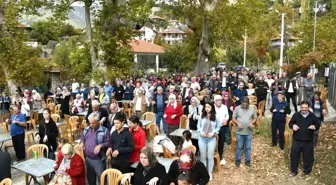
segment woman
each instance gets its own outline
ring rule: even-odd
[[[42,99],[40,94],[35,90],[33,90],[32,93],[32,97],[33,105],[34,109],[41,109],[42,107]]]
[[[134,173],[129,173],[122,179],[122,183],[128,180],[133,184],[140,185],[168,185],[168,184],[165,167],[157,161],[156,157],[153,152],[152,148],[148,147],[145,147],[141,149],[140,156],[140,161]]]
[[[131,83],[127,83],[124,95],[124,100],[133,100],[133,93],[134,89],[132,85],[131,87]]]
[[[200,102],[197,97],[196,98],[195,96],[191,98],[191,103],[188,107],[188,112],[189,112],[188,116],[189,120],[189,128],[192,130],[197,130],[197,125],[198,121],[201,116],[203,108],[203,107],[200,103]]]
[[[62,104],[62,92],[60,87],[57,87],[55,95],[56,105],[58,104]]]
[[[235,102],[232,99],[230,93],[229,93],[225,91],[222,92],[223,101],[223,105],[227,106],[229,115],[229,121],[228,119],[227,123],[231,123],[230,122],[232,119],[233,112],[236,106]],[[229,146],[231,143],[231,138],[230,129],[226,130],[228,131],[225,135],[225,140]]]
[[[190,102],[192,97],[194,97],[194,94],[192,90],[189,90],[188,95],[185,99],[184,97],[182,104],[183,104],[183,111],[184,115],[188,115],[190,112],[189,113],[189,108]]]
[[[44,109],[43,110],[43,118],[41,122],[39,124],[39,129],[38,133],[35,134],[35,140],[39,141],[40,144],[44,144],[48,146],[49,150],[49,158],[54,160],[55,158],[54,152],[57,151],[57,138],[59,134],[59,132],[56,124],[51,117],[51,113],[50,109],[46,108]]]
[[[210,178],[210,181],[212,178],[212,173],[214,165],[214,154],[216,146],[216,139],[215,135],[218,134],[219,130],[220,130],[221,124],[217,119],[216,121],[216,115],[215,108],[213,104],[206,103],[202,114],[201,119],[198,120],[198,126],[197,124],[198,131],[200,135],[198,142],[200,151],[200,157],[201,161],[205,164],[207,164]],[[208,160],[208,164],[206,160],[206,158]]]
[[[79,93],[78,95],[77,93],[76,98],[74,101],[73,107],[74,106],[72,110],[73,115],[75,115],[84,111],[84,101]]]
[[[132,153],[130,158],[130,162],[133,163],[138,162],[140,159],[140,151],[146,144],[146,135],[143,129],[142,128],[142,124],[137,116],[134,115],[129,118],[129,129],[133,137],[134,143],[134,149]]]
[[[62,102],[61,106],[62,112],[62,117],[64,117],[64,114],[70,115],[69,104],[71,96],[71,94],[68,90],[66,86],[63,87],[62,98]]]
[[[175,145],[178,145],[179,139],[175,137],[170,136],[170,132],[171,133],[177,129],[179,128],[180,118],[182,115],[183,114],[182,107],[176,100],[176,96],[174,94],[170,94],[169,97],[169,102],[164,112],[164,116],[166,124],[167,124],[167,129],[166,133],[167,137],[171,139]]]
[[[321,93],[319,91],[315,91],[317,92],[314,92],[314,98],[311,102],[311,105],[312,111],[318,119],[320,123],[324,121],[324,117],[327,113],[325,109],[325,105],[323,100],[321,100],[320,95]],[[317,143],[319,130],[315,130],[314,133],[314,140],[313,138],[314,147],[316,147]]]
[[[192,176],[190,176],[190,180],[192,185],[206,185],[209,181],[209,175],[205,166],[201,161],[197,160],[196,155],[189,149],[187,148],[182,151],[180,155],[180,159],[178,160],[173,161],[169,169],[169,171],[167,175],[169,185],[178,185],[177,181],[180,174],[184,173],[188,173]]]
[[[207,103],[214,103],[212,96],[212,94],[210,90],[208,89],[205,90],[205,95],[201,101],[202,106],[205,107],[203,106]]]
[[[55,162],[57,163],[53,166],[56,171],[56,174],[53,179],[49,184],[50,185],[56,185],[60,184],[65,185],[69,184],[76,185],[84,185],[85,183],[85,167],[83,159],[79,155],[75,153],[73,148],[72,145],[67,143],[62,147],[61,151],[63,155],[63,156],[62,160]]]
[[[26,98],[25,97],[22,99],[21,112],[21,113],[25,115],[26,117],[27,122],[29,119],[30,121],[30,107]]]

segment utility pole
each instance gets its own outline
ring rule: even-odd
[[[318,9],[317,5],[317,1],[315,1],[314,14],[314,29],[313,44],[313,51],[317,50],[316,49],[316,34],[317,18],[317,14],[319,9]],[[311,72],[312,74],[313,80],[315,80],[315,64],[314,65],[313,63]]]
[[[282,13],[282,20],[281,33],[281,37],[280,52],[280,58],[279,62],[280,66],[279,73],[279,79],[281,76],[282,72],[283,58],[284,42],[284,29],[285,25],[284,27],[285,23],[285,13]]]
[[[244,42],[244,55],[243,66],[245,69],[246,65],[246,54],[247,50],[246,52],[247,38],[246,30],[245,28]]]

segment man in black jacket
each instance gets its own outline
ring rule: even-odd
[[[298,172],[298,166],[300,158],[301,152],[303,157],[303,171],[305,175],[309,175],[312,170],[314,159],[314,144],[313,146],[314,131],[319,129],[320,124],[316,117],[313,113],[309,111],[309,105],[308,101],[303,101],[300,105],[301,111],[294,114],[291,119],[289,123],[289,127],[293,130],[293,140],[292,144],[290,157],[291,169],[289,176],[292,177],[296,176]]]
[[[9,153],[0,151],[0,183],[3,179],[7,178],[11,178],[11,159]]]
[[[166,131],[166,125],[164,115],[164,111],[166,107],[167,104],[165,103],[166,97],[167,96],[163,93],[163,89],[162,87],[158,87],[157,91],[153,96],[152,103],[154,111],[156,118],[156,123],[159,129],[161,128],[160,125],[162,119],[163,129],[165,133]]]
[[[298,86],[297,83],[297,82],[294,78],[292,79],[288,79],[284,84],[284,88],[286,92],[285,95],[286,93],[286,99],[289,105],[290,105],[290,99],[292,99],[292,103],[294,107],[296,113],[298,111],[297,106],[296,98]]]
[[[255,85],[255,91],[257,98],[257,104],[259,107],[259,103],[264,100],[266,100],[267,95],[267,91],[269,87],[268,86],[267,82],[265,82],[263,77],[264,76],[260,75],[256,84]]]
[[[114,120],[114,125],[116,129],[112,134],[111,136],[110,145],[106,153],[107,156],[112,155],[111,166],[116,169],[122,172],[122,173],[126,173],[130,172],[130,165],[129,161],[132,151],[133,153],[134,147],[134,142],[133,137],[129,131],[128,128],[124,128],[124,124],[127,123],[126,117],[124,113],[120,112],[119,112],[115,115]]]
[[[116,85],[114,89],[113,90],[113,95],[117,101],[121,101],[123,99],[123,95],[125,91],[123,86],[121,84],[119,80],[118,80]],[[120,106],[121,106],[120,102],[119,105]]]

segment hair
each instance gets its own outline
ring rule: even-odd
[[[192,136],[192,134],[189,130],[185,130],[184,132],[183,130],[182,136],[183,134],[183,138],[184,138],[188,141],[190,141]]]
[[[309,102],[307,100],[303,100],[300,104],[300,106],[304,105],[304,104],[308,105],[309,108]]]
[[[98,100],[93,100],[92,102],[92,106],[96,105],[97,106],[101,105],[100,104]]]
[[[205,104],[203,109],[202,118],[207,118],[207,113],[205,109],[206,104],[210,105],[211,106],[210,119],[211,121],[215,121],[216,119],[216,115],[215,108],[214,104],[208,102],[206,103]]]
[[[74,153],[74,149],[72,145],[68,143],[64,144],[61,150],[62,154],[64,155],[65,154],[69,154],[71,157]]]
[[[142,124],[138,117],[135,115],[132,116],[128,119],[133,123],[137,124],[138,126],[142,127]]]
[[[117,120],[121,122],[127,123],[126,117],[125,113],[121,112],[117,112],[114,118],[114,120]]]
[[[69,140],[65,138],[57,138],[57,142],[63,144],[63,145],[70,142],[69,141]]]
[[[314,95],[318,95],[316,96],[320,97],[321,93],[320,91],[316,91],[315,90]]]
[[[248,97],[244,97],[241,102],[244,103],[245,102],[249,104],[249,98]]]
[[[88,117],[88,121],[90,119],[95,119],[93,120],[99,121],[99,115],[95,113],[91,113]]]
[[[143,147],[140,151],[140,155],[142,153],[146,155],[148,159],[149,163],[149,166],[152,168],[154,168],[158,162],[156,157],[154,153],[152,148],[147,146]]]
[[[188,184],[191,184],[192,182],[191,174],[192,176],[191,172],[187,171],[183,171],[178,177],[177,180],[180,181],[187,181]]]

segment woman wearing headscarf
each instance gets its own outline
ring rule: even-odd
[[[184,115],[188,115],[190,113],[189,110],[189,105],[191,104],[190,101],[191,103],[191,98],[195,96],[194,95],[193,90],[191,90],[188,92],[188,96],[185,98],[184,98],[182,103],[183,107],[183,111]]]
[[[35,90],[33,90],[32,93],[32,97],[33,105],[34,109],[41,109],[42,107],[42,99],[40,94]]]
[[[152,148],[148,147],[145,147],[141,149],[140,156],[140,161],[137,167],[136,168],[134,173],[128,173],[122,180],[122,185],[127,180],[131,182],[131,184],[142,185],[168,185],[166,170],[164,166],[158,162]]]
[[[168,138],[170,138],[175,145],[178,145],[179,141],[179,139],[173,136],[170,136],[170,132],[171,133],[177,129],[179,128],[180,118],[181,117],[183,113],[181,104],[177,103],[176,97],[173,93],[169,95],[169,103],[168,103],[164,112],[164,116],[167,127],[167,129],[166,134]]]
[[[62,117],[64,117],[64,114],[70,115],[69,104],[71,96],[71,94],[68,90],[66,86],[63,87],[62,98],[62,102],[61,106],[62,112]]]
[[[76,98],[73,103],[73,107],[72,111],[73,115],[75,115],[84,111],[84,101],[80,94],[78,94],[77,93]]]
[[[173,161],[169,169],[169,171],[167,175],[169,185],[178,185],[177,183],[178,177],[181,173],[185,173],[186,172],[190,174],[191,174],[191,184],[194,185],[205,185],[209,182],[209,178],[210,178],[207,170],[204,164],[196,158],[195,154],[190,150],[190,149],[186,148],[181,152],[180,157],[180,159],[178,160]]]
[[[188,107],[189,128],[192,130],[197,130],[197,124],[200,117],[202,113],[203,107],[200,103],[200,102],[196,96],[192,97],[190,101],[190,105]]]
[[[75,153],[73,148],[72,145],[67,143],[62,147],[61,151],[63,155],[62,154],[62,159],[56,162],[56,163],[53,167],[55,170],[56,174],[52,180],[49,184],[50,185],[63,184],[82,185],[86,184],[85,181],[85,166],[82,157]]]
[[[220,120],[216,119],[216,113],[214,104],[206,103],[201,117],[198,121],[198,126],[197,124],[198,131],[200,134],[198,141],[200,152],[200,157],[201,161],[205,164],[207,164],[210,178],[210,181],[212,178],[212,173],[214,165],[214,155],[215,149],[217,144],[215,135],[218,134],[221,126]]]
[[[50,159],[55,159],[55,155],[54,154],[56,150],[57,152],[57,140],[56,140],[59,134],[58,129],[56,124],[51,117],[51,113],[50,109],[46,108],[44,109],[43,110],[43,119],[39,124],[39,129],[38,133],[35,134],[35,140],[39,141],[39,144],[43,144],[47,145],[49,149],[49,153],[48,155]]]

